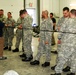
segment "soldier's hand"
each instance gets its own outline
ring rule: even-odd
[[[21,24],[18,26],[22,26],[22,24]]]
[[[6,27],[9,25],[5,24]]]
[[[22,29],[22,28],[21,24],[19,27],[18,25],[18,29]]]
[[[38,38],[38,41],[40,41],[40,38]]]
[[[58,26],[58,30],[60,30],[60,26]]]
[[[14,23],[12,23],[12,26],[14,26]]]
[[[45,44],[49,44],[50,43],[46,41]]]
[[[58,40],[58,44],[61,44],[61,40]]]

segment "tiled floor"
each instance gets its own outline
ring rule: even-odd
[[[45,56],[43,55],[40,62],[42,63],[38,66],[32,66],[28,63],[30,62],[22,62],[20,57],[19,56],[21,53],[21,43],[20,45],[20,52],[16,53],[14,53],[11,51],[12,52],[8,51],[4,51],[4,55],[8,57],[8,59],[3,61],[0,61],[0,75],[3,75],[6,71],[10,70],[14,70],[20,74],[18,75],[50,75],[50,74],[55,72],[51,70],[51,66],[52,66],[55,64],[56,56],[55,54],[51,54],[51,62],[50,60],[51,65],[50,67],[44,68],[41,67],[41,64],[44,63]],[[33,55],[35,56],[37,52],[38,40],[38,38],[34,38],[33,36],[32,45],[32,49],[34,53]],[[16,48],[14,47],[15,45],[14,41],[15,43],[15,37],[13,41],[13,45],[12,49]],[[56,50],[57,48],[57,46],[55,46],[51,48],[53,49],[51,50]],[[55,33],[55,38],[57,42],[57,33]],[[65,72],[64,75],[66,75]]]

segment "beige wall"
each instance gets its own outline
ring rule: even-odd
[[[13,17],[16,21],[19,16],[19,10],[23,9],[23,0],[0,0],[0,9],[4,9],[5,13],[6,17],[7,16],[7,12],[10,12],[8,11],[12,12]]]
[[[60,16],[62,16],[62,11],[63,7],[67,6],[68,7],[71,9],[75,8],[76,10],[76,6],[75,3],[76,5],[76,0],[60,0]]]
[[[75,6],[76,2],[76,0],[40,0],[40,11],[41,9],[40,14],[42,11],[43,10],[48,10],[49,12],[53,12],[56,16],[60,16],[61,18],[62,14],[62,11],[63,7],[67,6],[68,7],[71,9],[74,8],[76,8],[76,4]],[[4,9],[5,11],[5,15],[6,15],[8,11],[12,12],[14,18],[17,19],[19,17],[19,13],[18,15],[20,9],[23,9],[23,0],[0,0],[0,9]],[[37,0],[26,0],[26,8],[35,8],[37,13]],[[32,7],[29,6],[30,3],[32,3]],[[71,3],[71,7],[70,5]],[[37,14],[36,13],[36,15],[37,15]]]

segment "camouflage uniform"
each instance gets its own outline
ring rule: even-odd
[[[6,29],[5,36],[5,47],[9,47],[7,46],[11,47],[12,46],[12,42],[14,35],[14,30],[15,24],[15,20],[12,18],[8,19],[8,17],[5,22],[5,25],[8,25],[4,28]]]
[[[15,47],[18,48],[19,48],[20,42],[22,38],[23,41],[23,35],[22,31],[24,30],[20,29],[17,28],[16,35],[16,43]],[[20,18],[17,20],[17,26],[20,26],[18,25],[23,24],[23,20],[25,20]],[[22,41],[22,45],[23,47],[23,43]]]
[[[61,17],[63,18],[60,18],[58,22],[57,27],[60,27],[61,28],[65,20],[69,19],[67,18]],[[61,37],[62,33],[59,33],[58,35],[58,39],[62,40],[61,39]],[[58,45],[58,49],[57,49],[59,53],[61,45],[59,43]]]
[[[31,31],[32,27],[32,24],[33,20],[31,16],[30,15],[26,15],[26,17],[24,19],[24,24],[22,25],[23,29],[23,41],[24,47],[23,45],[24,49],[24,53],[25,53],[27,58],[31,56],[32,54],[31,41],[32,43],[32,29]]]
[[[41,30],[40,33],[40,40],[38,48],[38,52],[35,59],[39,61],[42,54],[46,54],[46,62],[49,62],[51,58],[50,56],[51,54],[51,42],[52,36],[52,32],[48,32],[53,30],[53,26],[52,28],[53,24],[52,21],[49,17],[48,19],[44,19],[41,24],[40,29]],[[47,42],[48,42],[48,44],[44,43]],[[48,31],[47,32],[47,30],[48,30]]]
[[[63,23],[61,28],[60,31],[62,31],[62,32],[69,32],[69,33],[64,33],[61,35],[61,39],[62,39],[61,42],[63,42],[61,43],[61,48],[60,48],[61,50],[59,51],[59,54],[58,54],[58,62],[56,68],[55,68],[56,73],[62,73],[62,70],[65,63],[68,61],[68,59],[71,59],[71,71],[72,71],[72,74],[74,72],[75,73],[76,71],[75,71],[76,69],[75,68],[76,68],[76,64],[75,61],[76,59],[75,59],[75,50],[76,48],[75,45],[76,45],[75,39],[76,40],[76,35],[75,34],[71,34],[71,33],[76,33],[76,25],[75,25],[76,24],[76,19],[69,19],[67,20]],[[75,60],[74,59],[75,59]]]
[[[65,21],[65,18],[63,17],[61,17],[58,22],[57,26],[60,26],[61,27],[63,22]]]
[[[1,20],[4,24],[6,20],[6,17],[3,15],[1,16],[0,17],[0,22]],[[4,26],[3,31],[3,35],[5,38],[5,34],[6,30]]]
[[[4,24],[6,19],[6,18],[3,14],[3,16],[0,16],[0,22],[1,20]]]
[[[60,20],[58,22],[57,27],[58,25],[61,29],[63,26],[62,26],[64,22],[68,20],[70,18],[65,18],[64,17],[60,18]],[[61,44],[58,44],[57,52],[58,50],[58,52],[61,51]],[[64,34],[60,33],[58,35],[58,40],[62,40],[61,36]],[[70,63],[70,59],[68,59],[67,64],[66,62],[67,66],[68,66],[72,65]],[[58,57],[57,60],[58,62]],[[61,43],[62,43],[62,42],[61,41]]]
[[[58,22],[57,27],[61,27],[63,23],[65,20],[65,18],[63,17],[61,18],[60,18]],[[58,46],[57,50],[59,51],[61,46],[59,43]],[[58,37],[58,38],[62,38],[60,36],[61,34],[59,32]]]

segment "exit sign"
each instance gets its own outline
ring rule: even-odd
[[[29,3],[29,6],[32,7],[33,5],[33,3]]]

